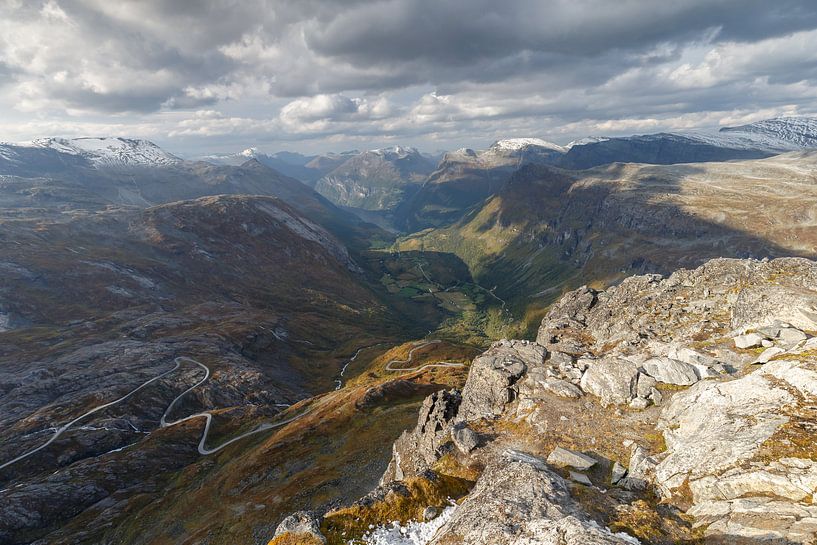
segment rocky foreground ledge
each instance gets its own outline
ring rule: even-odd
[[[392,458],[377,490],[349,507],[323,514],[298,513],[285,520],[271,543],[346,543],[389,521],[432,520],[444,509],[445,515],[429,538],[404,543],[461,544],[497,544],[762,543],[817,544],[817,445],[817,262],[789,257],[770,261],[716,259],[694,270],[681,270],[666,278],[656,275],[634,276],[602,292],[584,287],[565,295],[544,318],[536,341],[499,341],[474,361],[463,391],[440,391],[425,399],[416,428],[403,434],[394,444]]]

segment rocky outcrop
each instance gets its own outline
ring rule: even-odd
[[[455,418],[460,408],[462,396],[457,390],[437,392],[427,397],[422,404],[417,424],[414,429],[403,433],[393,444],[392,458],[381,480],[381,485],[396,480],[401,480],[407,477],[420,474],[429,468],[442,454],[441,449],[448,439],[452,430]]]
[[[796,445],[807,434],[809,445],[814,439],[814,404],[817,399],[817,361],[772,361],[753,373],[734,381],[702,383],[675,396],[662,413],[659,427],[663,430],[668,450],[655,471],[655,481],[662,494],[670,498],[685,486],[691,492],[693,504],[691,511],[698,519],[698,524],[709,524],[708,532],[747,537],[769,536],[804,543],[805,536],[814,536],[817,529],[817,513],[810,505],[817,488],[817,462],[805,456],[813,456],[811,447],[801,451]],[[757,505],[770,507],[761,520],[757,517]],[[775,503],[767,505],[766,499],[776,498]]]
[[[287,517],[281,522],[277,528],[273,539],[269,545],[274,545],[281,542],[312,544],[326,544],[326,538],[320,533],[320,522],[318,516],[314,513],[306,511],[299,511]],[[287,537],[291,541],[283,541]]]
[[[603,292],[584,287],[566,295],[544,318],[536,342],[499,341],[474,361],[462,394],[441,392],[425,400],[417,427],[399,438],[384,483],[430,470],[446,471],[453,467],[457,475],[479,474],[475,484],[429,543],[542,545],[580,543],[634,543],[634,534],[647,543],[691,542],[704,535],[704,543],[759,543],[812,544],[817,536],[817,511],[812,504],[817,490],[817,459],[813,447],[817,432],[817,340],[806,319],[817,300],[817,263],[800,259],[762,261],[721,259],[665,278],[655,275],[630,278]],[[613,533],[604,526],[626,529],[631,535]],[[768,301],[778,297],[787,305]],[[441,455],[450,454],[441,466]]]
[[[506,452],[485,469],[473,490],[457,508],[451,519],[438,531],[430,544],[440,545],[454,541],[467,545],[606,545],[633,544],[632,540],[615,534],[592,520],[572,497],[567,481],[551,470],[543,459],[517,452]]]
[[[491,348],[473,361],[466,384],[463,390],[463,402],[458,415],[459,420],[468,421],[499,416],[507,404],[514,400],[518,394],[517,382],[529,368],[541,366],[547,352],[541,345],[524,341],[500,341],[493,344]]]

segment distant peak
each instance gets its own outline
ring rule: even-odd
[[[255,157],[258,153],[258,149],[255,147],[250,147],[240,152],[240,155],[246,157]]]
[[[538,138],[513,138],[496,141],[491,147],[490,149],[506,151],[517,151],[527,147],[538,147],[560,152],[564,152],[565,148],[554,143]]]
[[[406,157],[404,156],[419,154],[418,149],[411,147],[407,147],[396,145],[391,147],[385,148],[380,148],[372,150],[370,152],[380,155],[396,155],[400,157]]]
[[[148,140],[117,137],[82,137],[69,139],[57,137],[50,137],[37,139],[20,146],[52,149],[60,153],[85,157],[95,166],[154,165],[167,165],[182,162],[179,158],[165,151],[154,143]]]

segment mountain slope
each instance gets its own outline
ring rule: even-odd
[[[409,236],[397,245],[402,250],[453,252],[466,262],[482,285],[495,286],[502,299],[514,299],[518,310],[525,308],[534,294],[556,295],[565,286],[594,281],[610,282],[629,272],[665,272],[681,266],[693,266],[708,258],[725,255],[738,257],[792,255],[814,256],[817,251],[817,153],[802,152],[756,161],[670,165],[615,164],[583,171],[569,171],[543,166],[528,166],[518,171],[497,195],[453,225]]]
[[[248,161],[253,159],[285,175],[299,180],[312,187],[317,179],[325,173],[325,169],[307,166],[318,158],[315,156],[308,156],[291,152],[279,152],[271,154],[262,153],[255,148],[248,148],[240,152],[232,154],[222,154],[203,156],[196,159],[218,165],[235,166],[240,166]]]
[[[566,168],[583,169],[614,162],[625,162],[659,164],[667,164],[754,159],[767,157],[784,152],[817,148],[817,119],[805,117],[780,117],[734,127],[723,127],[716,132],[694,131],[640,135],[625,137],[587,139],[569,145],[566,154],[551,163]]]
[[[0,289],[0,312],[5,317],[0,346],[0,465],[40,446],[53,434],[52,423],[61,426],[91,409],[117,399],[147,383],[124,401],[87,417],[42,450],[0,470],[0,543],[28,543],[60,529],[70,543],[98,543],[87,534],[89,527],[104,528],[110,517],[123,517],[146,501],[161,502],[167,481],[186,482],[185,468],[209,467],[219,455],[202,456],[195,448],[203,433],[203,418],[166,428],[158,426],[164,411],[172,409],[171,419],[209,410],[213,420],[206,446],[211,448],[272,421],[285,406],[333,389],[342,366],[359,348],[380,342],[392,343],[434,327],[394,310],[336,236],[277,197],[221,195],[148,207],[71,212],[52,218],[32,210],[6,209],[0,215],[0,267],[4,280]],[[172,407],[171,401],[202,379],[202,370],[185,359],[176,371],[172,364],[179,357],[192,358],[208,368],[211,376]],[[261,437],[254,436],[232,444],[229,451],[237,456]],[[110,502],[101,514],[94,511],[101,502]]]
[[[489,149],[477,152],[468,148],[447,153],[436,169],[416,193],[403,201],[394,211],[394,223],[402,229],[409,232],[454,221],[468,208],[480,202],[500,189],[511,173],[524,164],[553,162],[564,153],[564,148],[539,139],[512,139],[495,142]]]
[[[415,149],[396,146],[392,148],[370,150],[350,158],[317,181],[314,189],[336,204],[367,210],[390,210],[404,198],[411,195],[433,169],[435,165]]]
[[[368,247],[368,239],[378,236],[379,229],[364,223],[352,214],[339,209],[319,194],[296,179],[285,176],[254,159],[248,159],[238,166],[215,165],[210,163],[181,161],[149,142],[125,139],[43,139],[27,145],[0,145],[0,205],[8,207],[43,208],[57,214],[60,209],[101,209],[107,205],[144,207],[212,195],[263,195],[281,198],[303,215],[327,228],[346,242],[356,247]]]

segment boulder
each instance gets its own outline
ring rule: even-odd
[[[274,543],[276,538],[283,537],[286,533],[293,538],[300,538],[301,542],[308,543],[314,542],[326,544],[326,539],[320,531],[320,520],[316,513],[309,511],[300,511],[292,514],[287,517],[278,525],[272,542]]]
[[[454,428],[451,435],[453,443],[462,454],[468,454],[479,445],[479,435],[467,426],[459,426]]]
[[[635,397],[637,398],[632,399],[629,404],[630,408],[638,410],[642,410],[647,408],[650,404],[648,399],[640,397]]]
[[[547,463],[559,467],[571,467],[582,471],[590,468],[597,463],[596,459],[582,453],[560,447],[556,447],[547,458]]]
[[[671,345],[667,353],[667,357],[687,363],[694,366],[702,365],[703,366],[710,367],[719,364],[717,359],[681,345]]]
[[[611,484],[615,485],[621,482],[627,474],[627,469],[622,465],[616,461],[613,465],[611,472]]]
[[[798,343],[807,339],[808,337],[804,332],[798,329],[794,328],[781,328],[777,337],[782,343],[789,345],[793,345]]]
[[[569,381],[548,375],[554,373],[549,369],[539,368],[535,368],[530,370],[522,380],[518,383],[519,394],[521,399],[541,400],[545,398],[547,394],[553,394],[562,397],[576,399],[583,395],[581,390]],[[582,372],[578,372],[579,378]]]
[[[708,525],[707,534],[730,538],[759,536],[788,543],[810,543],[817,525],[817,513],[810,511],[813,496],[817,487],[817,464],[810,459],[781,456],[774,460],[775,453],[791,452],[792,441],[803,430],[814,430],[810,402],[817,394],[817,368],[813,362],[773,360],[758,370],[739,379],[725,382],[702,382],[683,392],[676,394],[662,412],[659,425],[663,431],[668,450],[655,468],[655,481],[662,495],[668,497],[687,483],[694,504],[688,513],[697,517],[696,524]]]
[[[770,347],[765,350],[755,359],[753,363],[759,364],[763,364],[768,363],[771,359],[780,354],[785,353],[785,350],[779,347]]]
[[[645,399],[650,397],[653,389],[657,386],[658,381],[654,378],[646,374],[640,373],[637,380],[637,385],[636,392],[637,396]]]
[[[572,481],[588,486],[592,486],[592,482],[586,474],[573,471],[569,471],[569,477]]]
[[[538,356],[532,361],[529,355],[536,350],[527,347],[520,353],[513,344],[501,341],[493,344],[491,348],[473,361],[462,395],[462,404],[457,418],[462,421],[469,421],[499,416],[504,410],[505,406],[517,396],[516,382],[524,375],[529,363],[538,360]]]
[[[549,391],[558,396],[568,398],[577,399],[583,396],[582,391],[575,385],[565,380],[552,378],[548,378],[544,383],[545,388]]]
[[[733,339],[735,346],[740,349],[745,349],[754,348],[762,346],[762,342],[766,337],[757,333],[747,333],[749,334],[739,335]]]
[[[641,366],[644,372],[658,381],[663,383],[684,386],[688,386],[698,382],[699,378],[694,366],[684,362],[666,357],[657,357],[644,361]]]
[[[591,545],[619,545],[632,544],[632,540],[613,533],[595,522],[571,496],[568,482],[547,467],[541,458],[522,453],[513,453],[498,457],[487,466],[471,492],[456,509],[451,517],[436,533],[429,545],[441,545],[454,542],[464,545]]]
[[[583,375],[580,383],[582,390],[600,398],[602,405],[617,404],[628,404],[636,395],[636,389],[639,372],[635,363],[624,359],[612,357],[596,360],[589,364],[587,369]]]
[[[657,464],[656,460],[650,455],[647,449],[635,443],[630,445],[631,454],[626,477],[619,482],[622,486],[630,490],[645,490],[654,480],[654,475]]]

